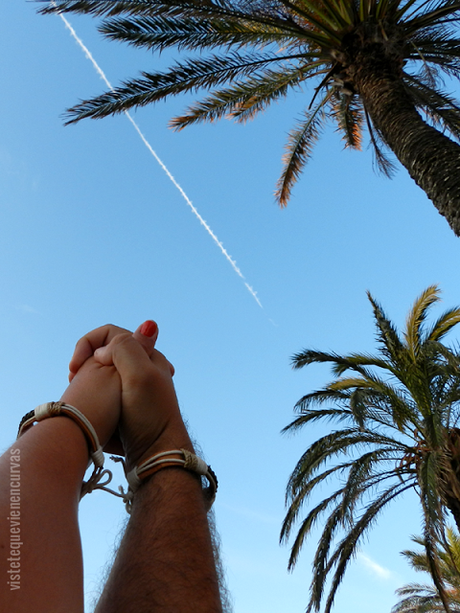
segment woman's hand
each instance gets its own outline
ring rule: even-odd
[[[111,453],[122,453],[121,444],[115,440],[111,440],[117,428],[121,412],[121,385],[119,376],[114,366],[104,366],[91,357],[82,365],[77,374],[73,376],[69,385],[60,400],[75,407],[85,415],[94,428],[98,436],[101,446]],[[110,445],[106,445],[110,441]]]

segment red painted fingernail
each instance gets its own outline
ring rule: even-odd
[[[152,337],[155,333],[157,330],[157,325],[154,321],[150,320],[148,320],[142,324],[140,331],[141,334],[147,337]]]

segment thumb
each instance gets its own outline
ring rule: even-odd
[[[120,334],[113,338],[109,344],[98,348],[94,353],[95,360],[104,365],[114,365],[113,356],[114,348],[124,339],[134,339],[137,344],[141,345],[148,358],[152,357],[154,350],[156,341],[158,337],[158,326],[153,320],[148,320],[140,325],[133,334]]]
[[[143,347],[147,353],[147,355],[151,358],[153,353],[158,336],[158,325],[152,320],[146,320],[143,324],[139,326],[133,334],[134,339],[138,341]]]
[[[151,360],[147,353],[146,349],[134,338],[132,334],[120,334],[113,338],[109,344],[96,350],[94,354],[95,360],[103,365],[115,367],[119,373],[122,380],[135,380],[137,376],[147,368],[151,367]]]

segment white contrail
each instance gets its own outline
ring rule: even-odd
[[[226,250],[221,242],[214,233],[207,223],[198,212],[182,188],[153,149],[128,111],[124,111],[126,116],[133,126],[147,148],[152,155],[178,190],[196,217],[214,241],[239,277],[243,280],[246,287],[261,308],[263,307],[254,290],[245,280],[244,276],[236,263]],[[67,19],[61,13],[59,15],[66,27],[84,53],[86,57],[92,64],[96,71],[110,90],[114,89],[103,71],[97,63],[88,49],[77,35],[75,31]]]

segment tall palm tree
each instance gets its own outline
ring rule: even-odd
[[[439,571],[445,586],[450,607],[453,612],[460,613],[460,536],[451,528],[447,528],[446,541],[436,545],[436,556],[439,561]],[[397,595],[404,597],[392,608],[392,613],[444,613],[445,610],[438,591],[435,586],[422,584],[409,584],[397,590]],[[402,552],[414,569],[423,572],[430,573],[430,568],[425,551],[417,551],[407,550]],[[411,539],[417,544],[424,547],[426,542],[418,536]]]
[[[41,11],[87,13],[104,17],[99,29],[107,38],[160,52],[167,48],[196,53],[173,65],[165,72],[144,73],[113,90],[74,106],[68,113],[69,123],[88,117],[98,118],[155,102],[185,92],[203,90],[211,93],[171,121],[172,128],[179,129],[197,122],[214,120],[227,116],[243,123],[277,100],[311,82],[311,92],[302,117],[289,135],[282,173],[276,189],[276,198],[282,206],[286,205],[292,189],[309,157],[327,119],[335,120],[347,146],[360,149],[362,128],[367,126],[379,168],[389,175],[393,166],[384,153],[388,146],[447,220],[456,235],[460,234],[460,148],[456,142],[460,136],[460,108],[455,98],[443,89],[443,76],[458,78],[460,74],[460,38],[456,35],[460,12],[460,0],[54,0]]]
[[[300,368],[313,363],[331,363],[334,380],[323,388],[305,395],[295,406],[300,414],[284,431],[295,432],[315,422],[334,422],[337,427],[314,442],[301,457],[289,480],[286,495],[288,510],[281,530],[281,541],[287,540],[300,519],[288,566],[294,567],[305,540],[319,524],[322,529],[313,563],[313,576],[308,610],[320,608],[327,580],[332,579],[324,611],[329,612],[340,582],[363,537],[390,501],[413,489],[418,494],[423,512],[425,545],[431,571],[444,603],[447,602],[435,555],[435,543],[443,537],[446,509],[450,510],[460,530],[460,429],[456,426],[460,416],[460,351],[446,346],[441,341],[460,321],[460,308],[449,309],[430,325],[426,321],[429,308],[440,299],[438,287],[430,286],[415,302],[409,313],[403,335],[399,333],[372,296],[368,294],[373,309],[379,346],[378,355],[353,353],[345,356],[306,349],[293,357],[294,368]],[[302,510],[312,494],[324,495],[324,486],[331,479],[338,487],[303,516]]]

